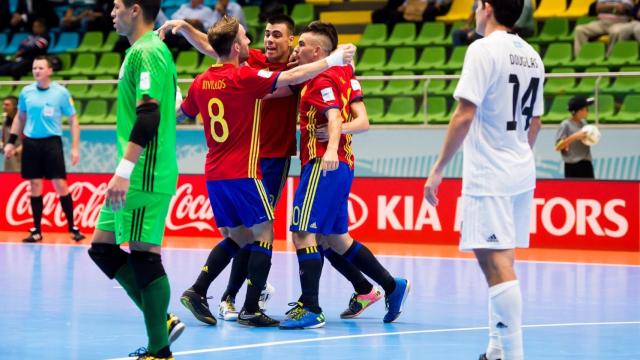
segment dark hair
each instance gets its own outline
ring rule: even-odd
[[[337,47],[338,43],[338,35],[335,27],[332,23],[317,21],[312,21],[303,31],[303,33],[311,33],[324,36],[330,41],[331,47],[330,49],[324,49],[330,52],[334,51]]]
[[[8,100],[11,101],[15,106],[18,102],[18,98],[16,96],[10,95],[5,97],[4,96],[4,100]]]
[[[482,7],[486,3],[492,4],[495,19],[499,24],[507,27],[512,28],[522,14],[524,4],[523,0],[482,0]]]
[[[285,24],[291,36],[294,34],[295,24],[293,19],[289,16],[285,14],[278,14],[271,16],[265,21],[269,24]]]
[[[122,0],[126,8],[128,8],[136,4],[142,8],[143,17],[146,23],[154,23],[159,12],[161,4],[161,0]]]
[[[47,62],[48,66],[48,67],[53,69],[53,64],[52,60],[49,56],[45,55],[38,55],[40,56],[35,57],[33,61],[41,60],[45,60]]]
[[[232,46],[236,39],[239,29],[240,24],[237,18],[225,15],[225,16],[209,28],[207,35],[209,43],[221,59],[222,58],[226,58],[230,55]]]

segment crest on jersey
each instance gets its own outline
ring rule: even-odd
[[[264,78],[270,78],[272,76],[272,72],[267,70],[263,70],[265,69],[258,71],[258,73],[257,75]]]
[[[141,90],[149,90],[150,88],[150,73],[148,72],[141,72],[140,77],[140,82],[139,86]]]
[[[332,88],[330,87],[329,87],[321,90],[321,94],[324,101],[327,102],[331,101],[335,101],[335,95]]]
[[[354,79],[351,79],[351,88],[356,91],[361,90],[361,85],[358,80]]]

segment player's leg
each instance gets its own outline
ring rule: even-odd
[[[31,193],[30,202],[34,226],[29,230],[31,234],[22,240],[25,242],[38,242],[42,240],[41,222],[43,210],[43,196],[42,198],[44,172],[42,167],[44,166],[38,140],[25,138],[23,142],[23,160],[21,166],[21,174],[22,178],[30,182]]]
[[[249,243],[240,248],[236,253],[232,261],[232,265],[229,278],[226,289],[221,298],[218,310],[218,318],[229,321],[237,321],[238,313],[235,303],[237,293],[246,280],[248,271],[248,263],[250,255],[250,251],[252,244]],[[224,238],[230,237],[228,228],[218,228]],[[247,237],[252,236],[249,229],[244,229],[248,233]]]
[[[73,216],[74,210],[72,196],[69,192],[67,183],[66,179],[59,178],[55,178],[51,180],[55,190],[59,197],[60,203],[66,218],[68,222],[68,230],[72,235],[72,239],[76,241],[80,241],[86,238],[75,225]]]

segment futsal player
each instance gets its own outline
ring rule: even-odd
[[[453,96],[460,102],[451,119],[442,150],[425,184],[425,199],[435,207],[438,203],[437,192],[446,166],[460,146],[464,143],[462,202],[462,222],[460,250],[474,252],[489,287],[489,345],[479,359],[497,359],[516,360],[524,358],[522,330],[522,300],[520,286],[514,268],[515,247],[528,247],[535,180],[535,163],[532,149],[540,128],[540,117],[544,110],[543,101],[544,67],[540,56],[527,42],[510,32],[523,9],[523,0],[478,0],[475,16],[477,33],[485,37],[470,44],[465,57],[461,77]]]

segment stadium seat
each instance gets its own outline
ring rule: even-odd
[[[445,124],[449,122],[449,115],[447,107],[447,98],[440,96],[432,96],[427,98],[427,124]],[[422,115],[421,113],[416,115]]]
[[[259,26],[259,27],[255,29],[255,32],[252,40],[250,44],[250,48],[258,49],[262,50],[264,47],[264,33],[265,27],[263,26]],[[294,43],[294,45],[298,45],[296,44]]]
[[[580,79],[578,84],[574,88],[570,90],[571,93],[585,95],[593,94],[595,90],[597,78],[595,77],[586,77]],[[585,70],[586,73],[605,72],[609,72],[609,69],[606,67],[590,67]],[[610,77],[603,77],[599,84],[600,90],[605,89],[609,87]]]
[[[453,0],[452,4],[447,14],[442,16],[437,16],[436,20],[440,22],[450,23],[457,21],[464,21],[469,17],[474,0]]]
[[[390,124],[396,124],[406,122],[410,122],[414,118],[415,112],[415,99],[412,97],[394,97],[391,101],[389,108],[382,118],[380,120],[381,123]]]
[[[554,97],[549,110],[542,118],[542,122],[547,124],[552,123],[559,123],[563,120],[567,119],[570,115],[568,109],[568,103],[572,96],[570,95],[561,95]]]
[[[610,84],[610,86],[603,89],[604,92],[609,93],[621,94],[632,93],[640,93],[640,79],[637,77],[630,77],[627,76],[623,77],[617,77],[614,82]],[[623,67],[619,69],[622,72],[640,72],[640,67]]]
[[[575,86],[576,79],[572,77],[567,77],[565,78],[548,78],[544,86],[544,92],[553,95],[569,93]],[[576,69],[570,68],[555,68],[550,72],[555,73],[574,73]]]
[[[451,55],[449,59],[440,69],[453,70],[461,69],[464,61],[464,57],[468,46],[459,46],[454,48]]]
[[[111,31],[113,32],[110,32],[106,39],[102,45],[103,46],[96,46],[95,50],[92,51],[96,52],[109,52],[113,51],[115,45],[119,39],[121,37],[115,31]]]
[[[383,44],[383,46],[388,47],[394,48],[400,46],[412,46],[416,36],[416,27],[415,23],[397,23],[393,29],[389,37]]]
[[[416,59],[416,49],[412,47],[399,47],[394,50],[384,70],[387,71],[406,70],[413,69]]]
[[[179,81],[178,86],[180,89],[183,99],[187,97],[188,93],[188,91],[192,83],[193,82],[180,82]]]
[[[448,45],[451,41],[445,37],[446,33],[445,28],[445,24],[440,22],[424,22],[420,31],[414,42],[416,46],[443,45]]]
[[[414,66],[414,69],[419,70],[426,70],[442,68],[444,67],[446,59],[446,51],[444,47],[424,47],[418,60]]]
[[[561,17],[561,14],[565,12],[566,8],[566,1],[550,0],[541,0],[538,6],[533,15],[534,19],[539,20],[543,20],[548,18]]]
[[[87,98],[92,99],[100,99],[113,100],[117,97],[116,88],[116,84],[92,84],[87,94]],[[114,76],[108,75],[100,75],[102,76],[97,76],[95,80],[114,80]]]
[[[89,95],[88,91],[90,86],[87,84],[67,84],[66,87],[71,95],[75,99],[88,99]],[[88,76],[74,76],[71,80],[88,80]]]
[[[385,49],[381,48],[366,48],[356,67],[356,70],[359,71],[382,70],[386,62],[386,54]]]
[[[108,112],[107,100],[100,100],[94,99],[88,101],[85,106],[80,117],[80,122],[83,124],[105,124],[105,118]]]
[[[438,95],[442,95],[446,94],[447,80],[430,80],[427,86],[427,91],[429,96]],[[430,70],[424,72],[423,75],[445,75],[445,72],[441,70]],[[425,80],[420,80],[414,90],[419,91],[419,95],[422,95],[424,86]]]
[[[176,70],[178,74],[192,74],[199,64],[199,56],[197,51],[181,51],[176,58]]]
[[[97,64],[93,71],[93,74],[98,75],[118,75],[121,64],[122,59],[119,53],[108,52],[101,55],[100,59]]]
[[[87,52],[94,52],[102,46],[104,39],[103,33],[98,31],[91,31],[86,33],[85,33],[79,45],[76,49],[71,49],[70,51],[78,53]]]
[[[608,116],[603,116],[602,121],[606,123],[640,123],[640,95],[627,95],[624,99],[620,109],[618,113],[614,115]]]
[[[615,108],[615,100],[613,95],[603,94],[599,95],[597,100],[598,114],[600,118],[613,116]],[[593,115],[595,118],[595,111],[593,111]]]
[[[242,7],[245,16],[245,20],[248,26],[252,28],[256,28],[261,26],[262,25],[259,18],[260,8],[259,6],[253,5],[247,5]]]
[[[572,57],[572,45],[567,43],[553,43],[548,46],[543,58],[543,62],[546,68],[552,68],[558,66],[566,66],[570,64]]]
[[[72,62],[72,58],[70,53],[60,53],[62,54],[57,54],[56,56],[60,61],[61,68],[56,71],[56,75],[58,72],[68,70],[71,66]]]
[[[303,28],[307,26],[311,22],[315,19],[314,6],[310,4],[299,3],[294,6],[292,11],[291,16],[295,23],[297,28]]]
[[[367,113],[370,121],[373,124],[379,124],[383,116],[384,110],[384,100],[381,98],[369,98],[365,97],[364,102],[367,109]]]
[[[582,68],[590,66],[594,66],[603,64],[605,59],[605,44],[598,42],[588,42],[583,45],[575,59],[567,65],[577,68]]]
[[[55,54],[67,52],[77,48],[79,44],[79,34],[76,32],[63,32],[55,43],[54,47],[49,47],[48,52],[50,54]]]
[[[21,42],[27,38],[29,34],[25,33],[14,33],[12,36],[10,41],[8,45],[2,50],[2,54],[5,55],[13,55],[18,49]]]
[[[638,41],[619,41],[614,44],[611,53],[606,62],[607,66],[615,66],[634,65],[638,63]]]
[[[588,15],[590,5],[593,3],[593,0],[571,0],[569,7],[563,13],[557,14],[561,17],[571,19],[579,18]]]
[[[416,81],[414,80],[389,80],[383,90],[383,95],[388,96],[395,96],[404,94],[407,95],[412,93],[415,87]],[[411,71],[404,70],[402,71],[395,71],[391,74],[395,76],[404,75],[416,75]]]
[[[75,60],[72,66],[67,70],[61,71],[57,73],[60,75],[65,76],[72,76],[84,74],[85,75],[93,74],[94,69],[96,65],[96,54],[92,53],[82,53],[77,55]]]
[[[571,40],[569,33],[569,21],[564,18],[553,18],[545,21],[543,26],[538,36],[537,36],[527,40],[531,43],[550,43],[556,41],[567,41]]]
[[[382,95],[385,83],[383,80],[365,80],[361,81],[363,89],[365,96],[369,96],[370,95],[374,96],[378,95]],[[364,76],[377,76],[384,75],[382,71],[368,71],[361,74]]]
[[[3,53],[4,48],[8,45],[8,34],[6,33],[0,33],[0,53]]]
[[[387,33],[387,28],[386,24],[368,24],[365,29],[363,33],[362,37],[360,41],[357,45],[362,48],[376,46],[382,46],[386,39]]]
[[[14,86],[12,85],[1,85],[0,88],[0,98],[3,98],[7,96],[12,95],[14,90]],[[10,76],[0,76],[0,81],[13,81],[13,78]]]

